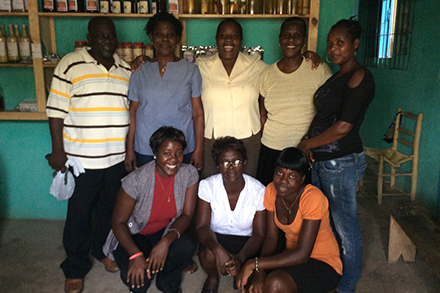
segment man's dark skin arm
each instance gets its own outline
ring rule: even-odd
[[[64,150],[63,141],[63,130],[64,120],[60,118],[49,118],[49,125],[52,142],[52,153],[47,155],[46,158],[49,164],[54,170],[58,171],[61,170],[64,174],[66,167],[65,169],[65,164],[67,160],[66,154]]]

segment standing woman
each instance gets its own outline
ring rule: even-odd
[[[232,136],[242,141],[248,151],[248,162],[243,172],[255,178],[257,168],[260,145],[261,131],[259,104],[259,77],[261,72],[267,65],[256,55],[248,55],[240,52],[243,39],[242,27],[235,19],[227,18],[218,25],[216,37],[216,42],[218,49],[218,53],[211,57],[197,59],[203,81],[202,98],[205,120],[204,143],[204,158],[205,166],[202,171],[202,179],[218,173],[217,165],[210,159],[212,146],[217,138],[227,136]]]
[[[279,36],[279,42],[283,55],[282,59],[263,70],[260,77],[260,95],[261,119],[264,126],[261,141],[261,146],[258,163],[257,179],[267,186],[272,180],[276,161],[282,150],[288,147],[296,147],[306,133],[316,112],[313,98],[315,91],[332,75],[329,67],[325,64],[320,65],[317,69],[312,69],[312,62],[300,54],[305,44],[307,27],[303,19],[296,17],[290,17],[283,22]]]
[[[165,12],[153,16],[148,22],[145,29],[153,44],[156,54],[154,59],[140,65],[140,70],[133,73],[131,77],[128,95],[130,102],[130,125],[127,137],[127,150],[125,162],[126,171],[130,172],[135,168],[153,160],[153,152],[148,143],[150,136],[160,127],[165,125],[175,127],[184,133],[188,145],[184,152],[183,162],[193,164],[199,171],[203,166],[203,147],[204,117],[201,99],[201,78],[200,73],[196,65],[186,61],[175,55],[176,49],[180,41],[183,28],[181,23],[171,14]]]
[[[317,109],[317,113],[312,122],[308,132],[308,138],[302,141],[297,147],[305,151],[312,163],[312,184],[320,188],[329,200],[330,213],[334,224],[335,229],[341,240],[343,249],[342,260],[344,267],[342,277],[337,289],[338,292],[354,292],[355,286],[360,277],[362,266],[362,241],[357,217],[356,196],[357,184],[364,175],[366,163],[361,140],[359,134],[359,130],[365,114],[374,96],[375,88],[373,76],[369,70],[358,62],[356,58],[356,52],[359,46],[359,39],[362,29],[358,21],[352,20],[341,20],[332,27],[328,35],[327,44],[327,53],[334,63],[339,66],[339,71],[332,76],[315,94],[314,101]]]

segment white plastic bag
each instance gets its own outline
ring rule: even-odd
[[[59,200],[65,200],[70,198],[73,194],[75,187],[75,182],[74,178],[72,174],[69,170],[67,166],[66,168],[66,172],[62,173],[61,171],[57,171],[53,179],[50,189],[50,193],[54,196]]]

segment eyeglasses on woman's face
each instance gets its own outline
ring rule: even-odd
[[[219,166],[222,168],[226,169],[232,166],[233,167],[238,167],[242,165],[243,163],[243,161],[238,159],[237,160],[231,161],[226,161],[219,163]]]

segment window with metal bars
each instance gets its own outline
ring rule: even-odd
[[[415,0],[368,0],[360,5],[359,18],[365,29],[363,44],[360,49],[363,49],[364,63],[366,66],[382,68],[406,70],[409,70],[410,51],[414,19],[414,8]]]

